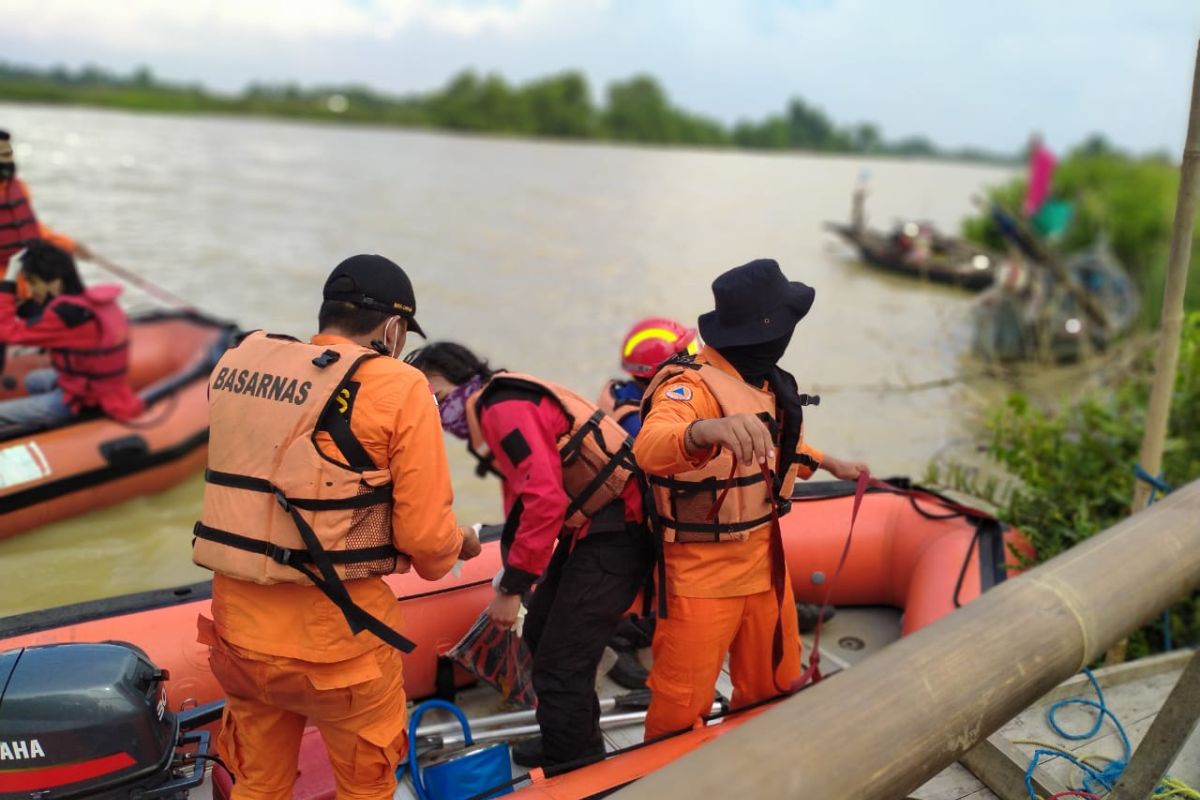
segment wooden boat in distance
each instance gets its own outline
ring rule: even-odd
[[[913,222],[899,223],[890,235],[870,228],[827,221],[825,228],[837,234],[857,249],[862,259],[869,264],[892,273],[919,278],[941,284],[958,286],[975,292],[992,285],[1002,257],[986,249],[968,242],[941,234],[928,224]]]

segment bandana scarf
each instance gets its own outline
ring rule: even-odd
[[[483,383],[483,377],[477,374],[465,383],[454,388],[439,405],[439,414],[443,429],[456,437],[464,440],[468,438],[469,432],[466,410],[466,402],[469,397],[480,389]]]

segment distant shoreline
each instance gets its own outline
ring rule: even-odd
[[[377,121],[284,115],[246,111],[161,109],[141,107],[135,108],[85,101],[17,99],[0,96],[0,105],[27,106],[45,109],[59,108],[197,118],[256,121],[350,129],[407,132],[487,141],[574,146],[599,146],[620,149],[653,150],[666,152],[720,154],[735,156],[829,158],[834,159],[861,159],[866,163],[881,161],[888,162],[926,162],[932,164],[958,165],[1010,170],[1020,168],[1019,161],[988,160],[942,155],[938,156],[826,151],[799,148],[783,150],[715,145],[626,141],[597,138],[568,138],[534,134],[517,134],[500,131],[476,131]]]
[[[892,143],[884,140],[877,126],[867,123],[841,127],[799,98],[792,98],[784,112],[761,120],[728,126],[672,105],[653,77],[642,75],[609,85],[605,105],[593,104],[591,90],[581,72],[566,72],[512,87],[496,75],[479,76],[469,71],[461,73],[439,91],[397,98],[360,86],[302,88],[295,85],[251,85],[237,96],[212,93],[203,86],[161,83],[144,67],[125,77],[92,66],[77,70],[32,68],[0,62],[0,102],[29,103],[169,114],[195,114],[355,125],[477,135],[515,140],[578,142],[769,153],[778,152],[908,159],[915,158],[978,164],[1013,165],[1020,159],[971,147],[945,151],[923,137],[909,137]]]

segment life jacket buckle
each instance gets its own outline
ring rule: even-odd
[[[281,490],[276,488],[274,493],[277,501],[282,509],[286,512],[290,513],[291,509],[290,503],[287,497],[283,494]]]
[[[777,515],[781,517],[789,513],[792,507],[792,500],[788,498],[778,497],[776,500],[776,507]]]
[[[328,349],[320,355],[312,359],[312,363],[319,368],[325,368],[338,361],[342,355],[338,352],[332,349]]]
[[[272,544],[268,544],[268,548],[266,554],[271,560],[281,565],[290,566],[292,557],[295,551],[287,548]]]
[[[800,404],[803,406],[811,405],[816,406],[820,405],[821,397],[815,394],[810,395],[810,394],[801,393],[799,396]]]

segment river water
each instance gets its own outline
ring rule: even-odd
[[[380,252],[406,267],[416,287],[419,319],[431,337],[457,339],[481,351],[497,365],[543,375],[593,397],[607,377],[617,375],[620,337],[639,316],[664,315],[690,321],[711,307],[710,281],[723,270],[757,257],[775,257],[789,276],[817,287],[817,299],[783,360],[806,391],[821,392],[823,402],[805,416],[808,438],[829,453],[868,461],[876,475],[920,474],[939,450],[970,438],[979,410],[978,390],[959,382],[911,391],[969,371],[969,294],[879,274],[857,263],[821,229],[822,221],[847,217],[852,186],[863,168],[870,172],[869,217],[877,226],[914,215],[954,232],[978,189],[1008,177],[1004,169],[946,163],[573,144],[230,118],[171,116],[0,104],[0,127],[12,131],[19,167],[42,221],[87,243],[96,252],[243,326],[305,336],[313,332],[323,279],[338,260],[358,252]],[[208,573],[190,564],[191,524],[198,513],[202,487],[198,477],[172,490],[0,541],[0,615],[204,579]],[[465,523],[500,518],[498,486],[476,479],[459,441],[448,440],[460,519]]]

